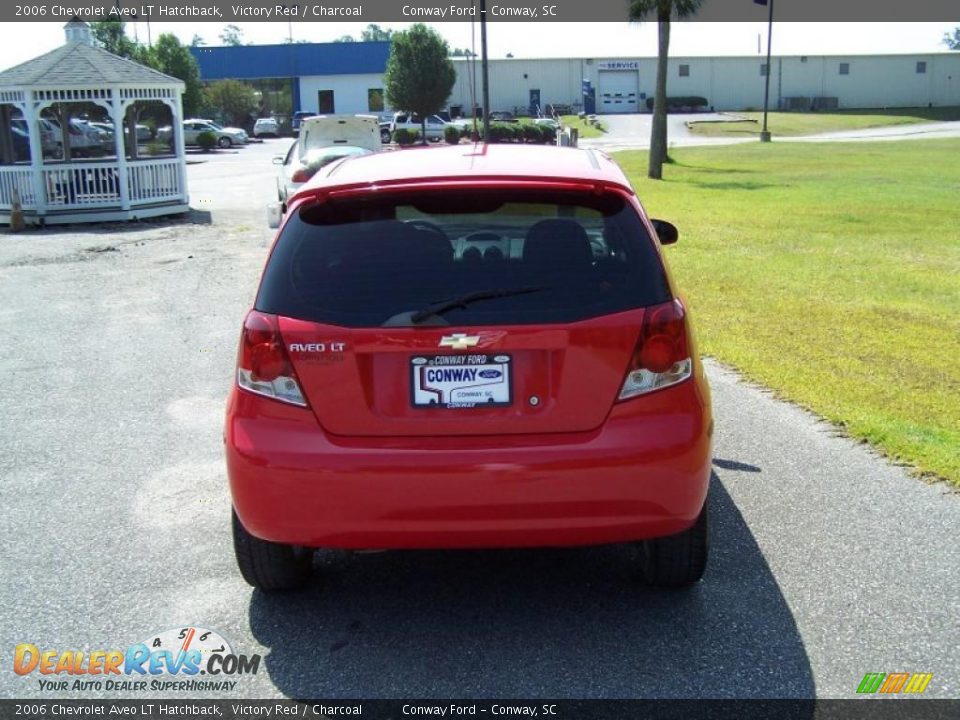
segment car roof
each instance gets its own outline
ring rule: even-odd
[[[309,195],[311,190],[331,190],[345,186],[356,187],[366,185],[372,188],[378,185],[452,181],[511,180],[548,183],[553,180],[589,182],[613,185],[632,193],[632,187],[622,170],[609,156],[597,150],[550,146],[493,144],[460,145],[438,148],[425,147],[386,151],[356,157],[330,167],[328,171],[316,175],[301,188],[297,195]]]

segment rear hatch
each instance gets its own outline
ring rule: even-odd
[[[425,193],[301,206],[286,223],[268,263],[255,309],[278,316],[283,342],[310,407],[327,432],[348,436],[493,435],[590,431],[602,425],[617,397],[636,345],[645,308],[670,299],[660,259],[632,204],[620,194],[479,190],[468,193]]]
[[[312,150],[339,145],[351,146],[376,151],[382,148],[378,119],[373,116],[351,115],[324,115],[306,118],[301,122],[298,153],[301,160]]]

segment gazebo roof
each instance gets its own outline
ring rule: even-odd
[[[183,85],[182,81],[135,62],[82,42],[72,42],[0,73],[0,88],[21,87],[48,88],[69,88],[79,86],[87,87],[119,84],[128,85]]]

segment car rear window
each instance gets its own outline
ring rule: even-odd
[[[484,325],[565,323],[660,303],[670,299],[661,261],[635,210],[620,196],[565,193],[538,194],[495,191],[473,191],[335,202],[303,207],[287,221],[268,262],[255,305],[260,311],[328,324],[356,327],[417,324],[409,316],[439,303],[475,294],[495,295],[443,310],[442,320],[455,325]]]

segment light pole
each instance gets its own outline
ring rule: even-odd
[[[767,57],[765,79],[764,111],[763,126],[760,136],[760,142],[771,142],[771,135],[768,129],[768,108],[769,100],[770,78],[772,70],[771,63],[772,25],[774,0],[754,0],[755,4],[768,5],[768,30]]]
[[[488,59],[487,54],[486,23],[486,13],[485,0],[480,0],[481,26],[481,49],[482,83],[483,141],[485,144],[490,142],[489,109]]]

